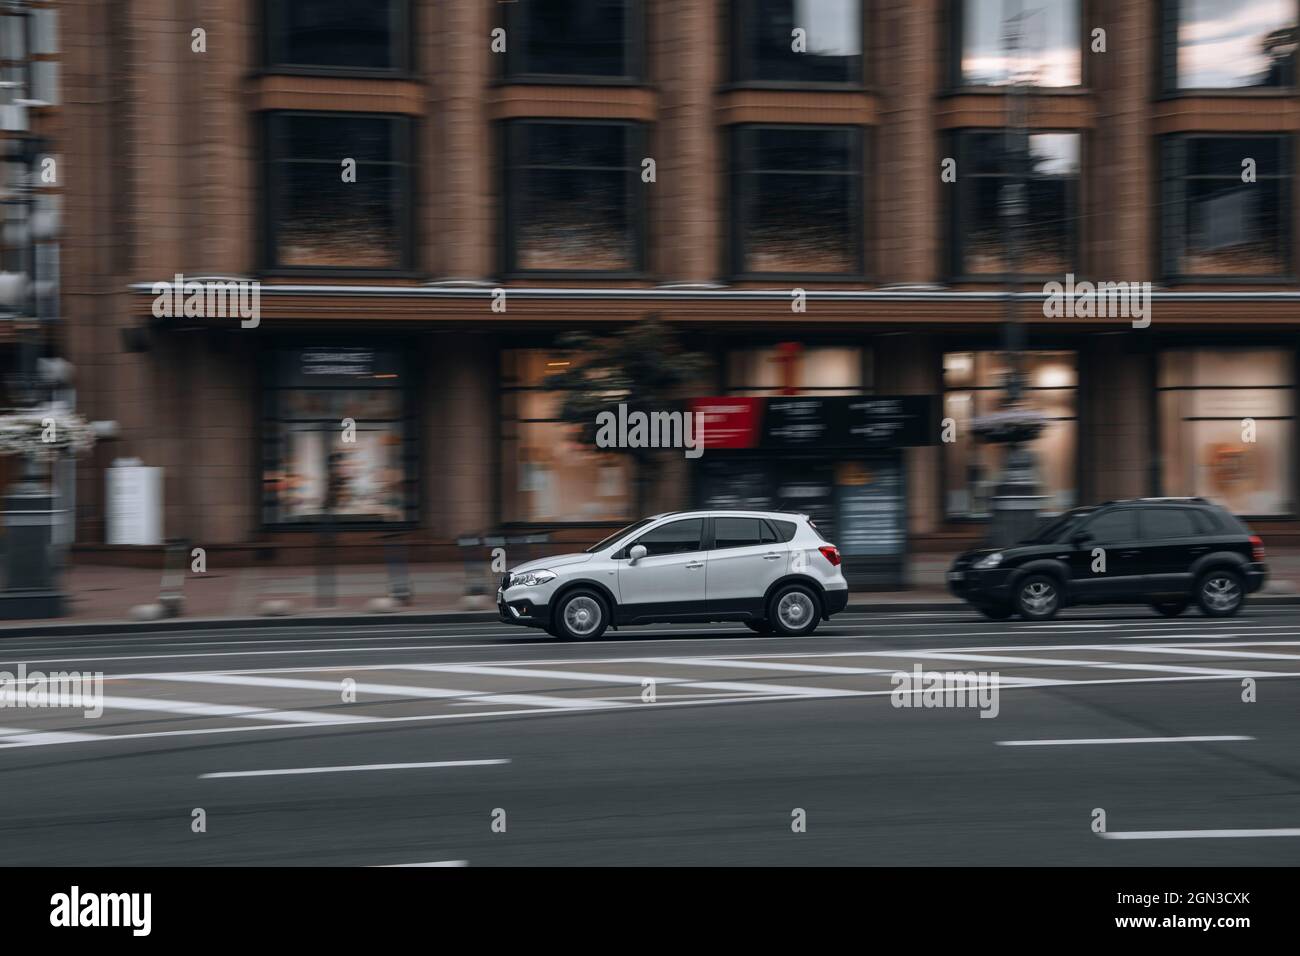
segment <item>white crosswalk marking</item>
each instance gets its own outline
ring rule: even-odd
[[[359,701],[362,694],[401,698],[450,699],[471,699],[485,704],[551,708],[597,708],[614,706],[605,702],[578,698],[551,697],[542,695],[485,693],[476,691],[456,690],[420,686],[359,682],[355,686]],[[341,690],[341,681],[264,677],[251,675],[195,674],[176,674],[172,675],[154,675],[151,679],[241,686],[328,691],[337,696]]]
[[[16,728],[0,728],[0,748],[44,745],[49,744],[84,742],[102,739],[101,735],[59,731],[48,732],[26,731]]]
[[[695,688],[780,696],[832,697],[858,695],[856,691],[786,685],[723,681],[697,681],[692,679],[648,674],[642,675],[610,674],[602,672],[543,670],[530,667],[502,667],[490,665],[404,665],[399,669],[502,676],[531,677],[624,684],[643,686],[645,681],[652,680],[658,685],[685,685]]]
[[[915,651],[910,655],[928,660],[943,660],[1048,666],[1078,666],[1092,668],[1116,670],[1195,674],[1218,676],[1229,678],[1274,676],[1273,672],[1263,671],[1230,670],[1187,666],[1138,663],[1125,664],[1101,661],[1052,658],[1039,658],[1019,656],[974,654],[961,652]],[[1125,650],[1138,649],[1131,646]]]
[[[347,723],[369,721],[366,717],[301,711],[184,701],[161,698],[151,698],[105,695],[102,702],[106,710],[114,709],[177,714],[204,717],[220,717],[225,716],[247,719],[309,724]]]

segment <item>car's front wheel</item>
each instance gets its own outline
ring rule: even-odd
[[[1189,602],[1185,600],[1177,601],[1160,602],[1152,604],[1152,608],[1158,613],[1163,616],[1170,617],[1180,616],[1187,607]]]
[[[1233,571],[1225,569],[1209,571],[1201,579],[1197,589],[1197,603],[1203,613],[1210,617],[1226,617],[1234,615],[1240,610],[1245,598],[1244,584],[1240,575]]]
[[[786,636],[801,636],[813,633],[821,617],[821,606],[818,597],[810,588],[803,585],[793,584],[779,589],[772,597],[769,606],[768,620],[776,633]]]
[[[1061,591],[1058,582],[1052,577],[1041,574],[1031,574],[1020,582],[1016,592],[1015,603],[1017,612],[1026,620],[1045,621],[1055,617],[1061,606]]]
[[[578,589],[565,594],[556,608],[552,625],[557,637],[576,641],[595,640],[601,637],[609,623],[609,612],[604,600],[596,591],[587,589]]]

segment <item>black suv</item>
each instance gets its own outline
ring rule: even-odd
[[[1125,500],[1076,509],[1048,521],[1026,540],[1007,548],[980,548],[958,556],[947,575],[950,590],[990,619],[1003,620],[1015,613],[1028,620],[1051,620],[1061,607],[1077,604],[1146,603],[1166,617],[1181,614],[1194,600],[1206,616],[1223,617],[1237,613],[1248,594],[1261,589],[1267,577],[1262,540],[1225,509],[1199,498]]]

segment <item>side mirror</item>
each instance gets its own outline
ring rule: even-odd
[[[639,545],[634,545],[629,552],[629,560],[630,564],[634,565],[640,560],[646,557],[648,552],[645,546]]]
[[[1093,539],[1093,535],[1087,531],[1078,531],[1071,538],[1072,545],[1077,548],[1082,546]]]

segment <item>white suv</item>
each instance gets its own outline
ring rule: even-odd
[[[847,607],[848,591],[837,547],[825,541],[807,515],[773,512],[699,511],[661,514],[626,527],[581,553],[559,555],[526,563],[506,573],[496,594],[500,617],[509,623],[541,628],[555,636],[573,640],[597,640],[609,626],[663,622],[739,621],[761,634],[807,635],[823,620]]]

